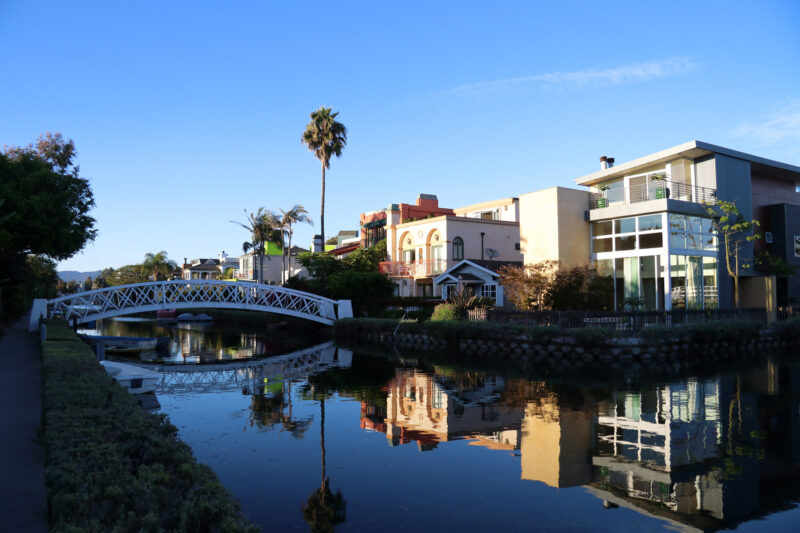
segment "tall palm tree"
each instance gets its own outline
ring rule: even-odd
[[[156,253],[148,253],[145,255],[145,259],[141,266],[148,274],[152,276],[153,281],[158,281],[159,278],[164,279],[178,267],[175,262],[168,259],[168,255],[166,251],[161,251]]]
[[[255,261],[254,263],[255,279],[256,283],[260,282],[259,278],[261,271],[261,258],[264,252],[265,244],[269,239],[272,228],[267,212],[263,207],[254,212],[248,213],[245,208],[246,221],[244,223],[235,221],[231,221],[249,231],[251,240],[243,244],[243,249],[246,254],[251,249],[253,249]]]
[[[288,236],[288,246],[289,264],[291,269],[292,238],[293,232],[292,226],[297,223],[307,223],[313,225],[313,222],[308,215],[308,211],[301,204],[297,204],[287,211],[280,209],[281,215],[277,225],[281,229],[282,235],[285,234]],[[286,270],[286,254],[284,251],[283,255],[284,259],[283,267],[284,273]],[[282,282],[285,283],[286,279],[282,278]]]
[[[311,119],[301,137],[301,142],[307,145],[309,149],[322,164],[322,186],[320,220],[320,231],[323,243],[325,242],[324,221],[325,189],[325,180],[326,170],[330,165],[330,160],[332,156],[340,157],[347,141],[347,131],[344,125],[335,120],[339,112],[332,112],[331,108],[321,107],[309,115]]]

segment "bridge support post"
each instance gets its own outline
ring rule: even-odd
[[[352,304],[350,300],[338,300],[337,311],[338,311],[337,316],[338,319],[347,318],[353,318]]]
[[[28,331],[33,332],[39,330],[40,323],[40,319],[47,318],[47,299],[34,299],[32,307],[28,329]]]

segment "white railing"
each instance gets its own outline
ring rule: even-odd
[[[282,287],[242,282],[211,280],[174,280],[118,286],[78,293],[46,301],[46,317],[60,317],[79,323],[120,315],[165,309],[212,308],[242,309],[277,313],[306,319],[330,325],[336,319],[352,316],[350,301],[337,301],[316,295]]]

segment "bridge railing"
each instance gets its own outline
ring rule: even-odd
[[[142,283],[104,288],[65,296],[46,301],[46,310],[41,309],[42,302],[35,303],[32,311],[31,324],[42,315],[49,317],[60,316],[66,319],[81,322],[131,313],[176,308],[230,308],[275,312],[329,324],[337,319],[352,315],[350,301],[338,301],[301,291],[277,286],[240,282],[213,280],[173,280],[167,281]]]

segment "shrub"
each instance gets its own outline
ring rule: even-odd
[[[619,333],[615,330],[612,329],[593,327],[573,329],[569,333],[578,345],[585,348],[589,347],[606,345],[610,339],[618,337]]]
[[[48,341],[43,343],[43,443],[46,455],[45,472],[49,506],[49,526],[54,531],[256,531],[239,513],[239,505],[222,487],[211,469],[196,462],[189,447],[178,439],[176,428],[167,422],[164,415],[149,414],[143,411],[136,400],[110,378],[95,360],[91,351],[62,322],[48,321]]]
[[[800,341],[800,317],[796,317],[773,324],[772,329],[774,334],[783,341],[794,343]]]
[[[436,306],[434,309],[430,319],[432,321],[452,321],[459,320],[461,316],[459,308],[455,304],[447,303],[443,303]]]
[[[431,319],[434,310],[433,306],[424,308],[408,312],[408,318],[416,320],[422,322]]]

